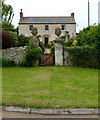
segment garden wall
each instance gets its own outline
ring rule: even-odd
[[[24,47],[14,47],[6,49],[3,49],[2,52],[2,58],[12,59],[13,60],[18,63],[21,61],[22,61],[23,57],[24,58],[26,51],[27,46],[22,46]]]
[[[24,46],[22,47],[14,47],[6,49],[3,49],[2,52],[2,58],[5,58],[13,60],[18,63],[21,61],[23,60],[21,59],[23,59],[25,55],[25,51],[27,47],[28,46]],[[67,51],[65,49],[64,54],[64,65],[71,65],[70,58],[70,57]],[[1,49],[0,51],[1,53]]]
[[[64,60],[63,58],[64,62],[64,65],[72,65],[69,54],[66,49],[65,51],[64,49]]]
[[[79,67],[95,68],[100,68],[98,62],[98,50],[94,48],[90,47],[68,47],[70,48],[65,48],[64,51],[63,61],[63,65],[71,65]],[[2,58],[12,59],[13,60],[17,63],[21,62],[25,56],[27,46],[22,46],[24,47],[16,47],[5,49],[2,50]]]

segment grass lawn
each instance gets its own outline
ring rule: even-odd
[[[3,77],[2,84],[3,91],[2,89],[3,94],[2,99],[2,104],[5,106],[13,105],[14,106],[26,107],[41,108],[97,108],[98,106],[98,70],[90,69],[77,68],[65,66],[51,66],[49,67],[37,67],[25,68],[21,67],[3,68]]]

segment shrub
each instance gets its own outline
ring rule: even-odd
[[[31,40],[31,37],[27,37],[22,34],[20,36],[19,34],[17,41],[15,41],[15,46],[18,47],[23,46],[27,46],[27,43],[28,45],[30,38]]]
[[[72,46],[73,41],[74,40],[70,39],[63,45],[68,46]]]
[[[86,28],[85,28],[81,31],[79,33],[76,39],[78,42],[79,46],[85,46],[86,45],[93,46],[97,47],[100,46],[100,25],[97,26],[95,25],[91,26],[90,26]]]
[[[52,45],[50,49],[52,54],[53,52],[54,54],[55,49],[54,45],[53,47]]]
[[[43,53],[45,50],[45,48],[51,49],[50,50],[53,54],[54,52],[54,43],[55,42],[51,41],[46,45],[45,46],[44,42],[39,42],[39,45],[42,50]]]
[[[54,53],[54,41],[50,41],[48,45],[49,50],[50,48],[51,53]]]
[[[54,41],[50,41],[49,44],[50,47],[54,46]]]
[[[10,59],[4,59],[3,57],[2,62],[2,67],[15,67],[17,65],[15,61]]]
[[[69,47],[64,49],[69,53],[69,54],[71,62],[73,66],[81,67],[90,68],[100,68],[100,65],[98,63],[99,56],[98,49],[97,49],[94,47],[87,46],[81,47],[75,46],[77,47]]]
[[[43,42],[39,42],[39,45],[42,50],[43,53],[45,50],[45,46]]]
[[[4,30],[13,31],[11,32],[16,32],[16,29],[14,27],[14,25],[13,25],[7,21],[2,21],[2,29]]]
[[[11,34],[11,35],[13,39],[13,47],[27,46],[28,45],[31,38],[32,37],[27,37],[22,34],[20,35],[12,33]]]
[[[26,55],[24,59],[19,65],[25,67],[30,67],[35,65],[36,61],[40,59],[42,51],[40,47],[38,48],[32,43],[31,42],[28,46],[28,47],[26,51]]]
[[[3,29],[2,34],[2,49],[4,49],[11,48],[13,43],[12,40],[12,38],[9,32],[8,31],[4,31]]]
[[[74,40],[72,44],[74,46],[78,45],[78,44],[77,40]]]
[[[16,43],[18,40],[18,34],[10,33],[13,39],[13,42],[12,47],[16,47],[17,46]]]

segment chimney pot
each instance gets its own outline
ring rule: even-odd
[[[23,13],[21,8],[20,15],[20,19],[23,19]]]
[[[71,13],[71,17],[74,18],[74,13]]]

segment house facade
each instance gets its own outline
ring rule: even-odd
[[[50,43],[48,42],[51,41],[56,40],[54,39],[58,36],[55,35],[55,28],[60,27],[62,31],[61,37],[65,39],[67,42],[68,37],[67,37],[69,33],[70,38],[76,36],[76,24],[74,16],[74,13],[71,13],[71,16],[61,16],[55,17],[57,16],[53,17],[41,17],[43,16],[37,17],[24,17],[23,15],[22,8],[20,13],[19,28],[19,32],[20,36],[22,34],[26,36],[32,36],[31,31],[32,27],[36,27],[38,30],[38,35],[42,36],[40,37],[40,41],[42,41],[46,44]]]

